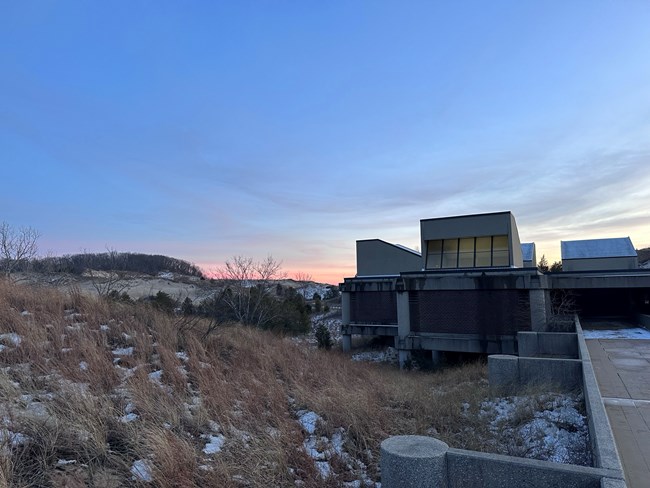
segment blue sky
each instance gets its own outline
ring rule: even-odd
[[[16,226],[30,225],[41,231],[40,249],[58,254],[111,249],[173,255],[209,268],[236,254],[264,258],[268,253],[283,261],[286,272],[304,271],[333,284],[355,272],[355,240],[376,237],[414,247],[419,245],[419,219],[442,216],[510,210],[516,215],[522,241],[536,241],[538,254],[559,260],[560,239],[629,236],[638,249],[650,245],[650,3],[640,0],[610,1],[563,2],[299,1],[174,2],[128,1],[101,2],[45,1],[4,2],[0,7],[0,155],[3,167],[0,218]]]

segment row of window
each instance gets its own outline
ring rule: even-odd
[[[427,269],[452,268],[489,267],[496,266],[510,266],[510,259],[508,241],[508,235],[489,236],[432,240],[427,242]]]

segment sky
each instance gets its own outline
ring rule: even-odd
[[[630,236],[636,248],[650,247],[650,3],[644,0],[500,1],[157,1],[119,0],[108,2],[28,0],[0,3],[0,221],[38,229],[40,253],[64,254],[113,250],[169,255],[191,261],[210,272],[232,256],[275,257],[288,275],[307,273],[318,281],[336,283],[355,274],[355,240],[377,238],[419,249],[420,219],[510,210],[515,216],[522,242],[536,242],[538,257],[560,260],[560,240]]]

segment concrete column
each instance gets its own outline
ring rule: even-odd
[[[343,352],[349,352],[351,349],[351,335],[347,334],[343,335],[342,336],[342,348]]]
[[[397,309],[398,331],[399,338],[403,338],[409,335],[410,331],[410,320],[409,297],[409,291],[398,291],[396,294]]]
[[[447,465],[446,456],[449,448],[447,444],[433,437],[417,436],[395,436],[384,440],[381,444],[380,460],[381,470],[381,482],[383,488],[447,488]]]
[[[350,292],[341,292],[341,303],[342,321],[342,325],[348,325],[350,322],[351,313],[350,308]]]
[[[411,358],[411,354],[410,350],[398,350],[398,354],[399,362],[400,369],[404,369],[407,363]]]
[[[397,312],[398,326],[398,337],[395,338],[396,347],[399,348],[399,343],[404,344],[406,338],[410,333],[410,321],[409,298],[409,291],[396,291]],[[403,369],[408,361],[412,358],[409,350],[399,350],[399,366]]]
[[[519,382],[519,359],[517,356],[505,355],[490,355],[488,358],[488,379],[490,388],[496,391],[505,390],[509,390],[516,386]]]
[[[532,331],[539,332],[543,332],[547,331],[547,319],[549,318],[547,315],[547,302],[550,303],[550,299],[548,290],[540,289],[532,289],[529,291],[530,305],[530,314]]]
[[[442,360],[442,356],[441,352],[436,350],[432,350],[431,353],[432,361],[433,365],[438,365],[440,364]]]

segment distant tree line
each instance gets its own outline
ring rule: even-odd
[[[34,259],[29,262],[23,264],[24,269],[18,271],[30,269],[37,272],[63,273],[80,274],[89,269],[99,271],[122,271],[133,272],[151,275],[155,275],[163,271],[192,276],[203,277],[202,271],[195,265],[187,261],[162,255],[152,255],[139,253],[109,251],[101,253],[85,253]]]

